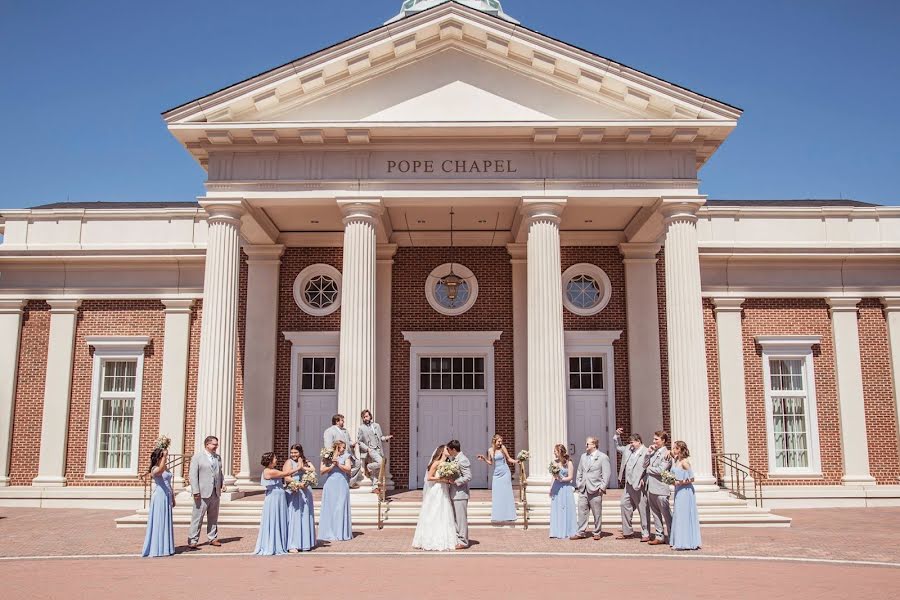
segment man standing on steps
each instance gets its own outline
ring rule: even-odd
[[[586,438],[585,450],[580,459],[577,471],[575,487],[577,494],[577,533],[569,538],[573,540],[585,539],[591,537],[588,528],[589,511],[592,515],[594,523],[593,538],[596,542],[602,538],[602,507],[603,497],[606,493],[611,474],[611,467],[609,457],[599,450],[599,440],[595,437]]]
[[[460,477],[450,483],[450,496],[454,510],[458,542],[456,546],[456,550],[462,550],[469,547],[467,510],[469,498],[469,483],[472,479],[471,464],[469,460],[461,451],[461,443],[457,440],[451,440],[446,445],[450,460],[459,463]]]
[[[218,539],[218,517],[221,495],[224,490],[224,476],[221,458],[216,452],[219,442],[215,436],[207,436],[204,441],[204,449],[194,454],[191,460],[189,471],[189,481],[193,498],[192,517],[188,543],[189,547],[193,549],[197,548],[202,522],[205,515],[207,522],[207,538],[212,546],[222,546]]]
[[[625,431],[621,428],[617,428],[614,440],[617,451],[621,454],[621,462],[619,472],[619,480],[624,482],[624,491],[620,503],[622,515],[622,529],[620,534],[616,536],[617,541],[634,537],[632,522],[634,510],[638,510],[641,528],[641,542],[649,542],[649,517],[647,499],[645,492],[646,480],[644,461],[647,449],[642,443],[641,435],[635,433],[630,436],[628,444],[623,444],[622,439]]]
[[[336,441],[341,440],[345,442],[347,447],[347,451],[350,455],[352,468],[350,476],[350,488],[359,488],[358,479],[361,463],[355,452],[357,444],[350,439],[349,433],[345,428],[345,417],[341,414],[335,414],[332,418],[332,425],[324,432],[323,437],[324,447],[328,449],[332,449]]]
[[[372,483],[372,491],[377,493],[379,484],[378,478],[384,459],[384,453],[383,444],[392,439],[392,435],[384,435],[379,424],[374,422],[371,410],[365,409],[361,414],[362,421],[359,427],[357,437],[360,454],[360,459],[365,465]]]

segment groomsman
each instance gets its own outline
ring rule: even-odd
[[[647,502],[647,497],[644,491],[646,476],[644,462],[647,449],[642,443],[641,435],[635,433],[630,436],[628,445],[623,445],[621,439],[624,434],[623,428],[617,428],[614,440],[617,450],[621,455],[619,474],[619,481],[624,481],[624,492],[621,499],[622,532],[616,536],[617,541],[634,537],[632,522],[635,507],[638,511],[641,527],[641,542],[649,542],[649,518]]]
[[[661,480],[661,473],[670,470],[672,466],[672,460],[667,445],[669,441],[669,435],[664,431],[657,431],[654,436],[654,443],[649,448],[644,460],[647,476],[647,486],[649,510],[652,516],[655,529],[655,538],[648,543],[652,545],[659,545],[664,544],[666,534],[671,534],[672,516],[669,503],[670,486]]]
[[[577,533],[569,539],[575,540],[584,539],[592,536],[587,530],[589,509],[592,514],[594,523],[593,534],[593,540],[600,540],[602,536],[602,501],[607,489],[611,473],[611,469],[609,457],[598,450],[599,440],[593,436],[586,439],[585,452],[581,457],[577,471],[575,488],[578,493],[577,506]]]
[[[378,478],[384,459],[384,453],[383,444],[392,439],[392,435],[384,435],[379,424],[373,420],[372,413],[366,408],[361,414],[362,422],[359,427],[357,437],[361,461],[367,462],[366,469],[372,482],[372,491],[376,492],[378,488]],[[362,456],[364,452],[368,458]]]
[[[224,490],[224,476],[221,458],[216,452],[219,442],[215,436],[207,436],[204,441],[204,450],[195,453],[191,460],[189,471],[189,481],[193,497],[192,517],[188,543],[190,548],[197,548],[202,523],[205,515],[207,522],[207,537],[211,546],[222,546],[218,539],[218,517],[221,494]]]
[[[345,417],[341,414],[335,414],[332,418],[332,424],[323,434],[324,447],[329,449],[333,448],[335,442],[341,440],[345,442],[347,446],[347,451],[350,455],[352,467],[350,478],[350,487],[354,488],[358,487],[357,479],[360,471],[360,462],[356,455],[355,451],[356,443],[351,442],[350,436],[344,426],[345,422]]]

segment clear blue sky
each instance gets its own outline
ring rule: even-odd
[[[204,172],[168,133],[159,115],[162,111],[377,26],[398,11],[401,0],[215,0],[137,2],[125,0],[0,0],[0,109],[4,142],[0,151],[0,209],[67,200],[191,200],[203,193]],[[900,205],[900,115],[900,2],[893,0],[641,0],[503,0],[505,10],[533,29],[745,109],[739,128],[701,172],[703,192],[714,198],[848,198]]]

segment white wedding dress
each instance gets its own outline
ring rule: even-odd
[[[454,550],[457,543],[457,536],[454,510],[450,497],[448,484],[429,482],[426,474],[422,505],[412,545],[417,549],[432,551],[443,551]]]

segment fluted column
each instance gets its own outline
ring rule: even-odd
[[[564,332],[562,306],[561,265],[559,225],[565,199],[524,199],[522,211],[528,227],[527,248],[527,286],[528,306],[527,310],[528,366],[527,388],[528,400],[529,448],[531,454],[529,469],[530,492],[544,500],[550,480],[546,467],[553,459],[554,444],[567,444],[567,404],[565,379]]]
[[[23,309],[26,301],[18,300],[0,300],[0,487],[9,486],[9,473],[17,375]]]
[[[208,214],[208,235],[205,270],[195,434],[195,449],[201,450],[205,436],[213,435],[219,439],[219,453],[222,459],[226,486],[234,485],[235,480],[233,469],[233,436],[238,308],[240,246],[239,234],[243,209],[240,202],[223,202],[203,206]]]
[[[900,447],[900,298],[881,298],[884,309],[884,315],[886,320],[891,359],[893,392],[895,404],[895,424],[898,438],[897,442]]]
[[[171,454],[181,454],[185,453],[184,442],[184,428],[188,374],[190,335],[190,328],[193,299],[174,298],[162,300],[165,316],[163,348],[162,383],[159,423],[160,433],[169,437],[171,441],[169,448]],[[180,489],[184,484],[184,476],[183,469],[180,465],[173,474],[175,487]]]
[[[701,198],[685,199],[664,199],[661,208],[666,227],[665,249],[666,301],[670,409],[670,418],[673,440],[682,440],[686,442],[691,453],[691,463],[699,488],[711,489],[716,482],[712,474],[711,435],[707,371],[701,293],[701,285],[696,212],[706,201]]]
[[[344,229],[340,343],[340,359],[338,381],[338,411],[345,416],[345,426],[354,441],[360,422],[360,413],[364,409],[376,410],[376,285],[377,241],[376,230],[380,216],[383,211],[379,200],[354,199],[337,201],[344,215]]]

